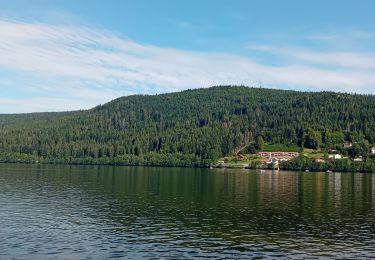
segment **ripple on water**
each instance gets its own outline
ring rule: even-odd
[[[262,174],[244,171],[216,172],[195,169],[111,167],[83,167],[12,165],[0,165],[0,259],[102,259],[107,258],[146,259],[208,259],[289,258],[304,259],[309,257],[326,258],[368,258],[375,255],[375,221],[374,214],[375,189],[362,183],[375,183],[375,177],[370,174],[335,174],[334,178],[325,174],[298,173]]]

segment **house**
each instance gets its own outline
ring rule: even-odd
[[[320,158],[318,158],[314,160],[316,161],[314,162],[321,163],[325,163],[325,160]]]
[[[354,157],[353,161],[358,162],[362,162],[363,160],[362,156],[359,156],[355,158]]]
[[[272,163],[272,159],[268,158],[264,158],[260,159],[260,162],[264,164],[267,164]]]
[[[282,159],[284,158],[289,159],[294,158],[299,156],[299,153],[297,152],[267,152],[261,151],[257,153],[258,155],[258,156],[262,157],[275,158]]]
[[[329,154],[328,158],[332,159],[336,159],[334,160],[338,159],[342,159],[342,158],[341,154]]]
[[[267,164],[273,163],[277,162],[277,163],[290,160],[299,156],[299,153],[297,152],[269,152],[261,151],[257,153],[259,157],[265,158],[261,160],[261,161]]]
[[[271,157],[271,152],[265,152],[261,151],[257,153],[259,155],[257,156],[264,157]]]
[[[288,152],[285,154],[289,157],[298,157],[299,155],[299,153],[297,152]]]
[[[332,148],[329,148],[328,151],[328,153],[333,154],[337,152],[337,150]]]
[[[351,142],[347,142],[343,144],[343,147],[346,148],[351,148],[353,144]]]
[[[375,154],[375,146],[374,146],[372,147],[371,148],[371,154]]]

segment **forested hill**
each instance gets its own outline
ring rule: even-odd
[[[256,88],[223,86],[158,95],[138,95],[119,98],[108,103],[89,110],[73,112],[14,115],[0,115],[0,155],[2,161],[33,161],[46,162],[132,164],[173,165],[203,165],[222,156],[227,155],[255,142],[260,137],[266,142],[302,146],[330,146],[349,140],[369,145],[375,143],[375,96],[355,95],[327,92],[315,93]]]

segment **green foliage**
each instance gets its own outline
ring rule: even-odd
[[[252,143],[245,148],[240,151],[241,154],[254,154],[258,151],[257,150],[256,144]]]
[[[312,149],[316,149],[319,147],[320,147],[322,140],[322,136],[321,132],[317,131],[315,131],[309,130],[305,136],[304,143],[304,147]]]
[[[279,144],[292,147],[305,145],[312,148],[320,146],[342,145],[344,139],[373,143],[375,138],[375,100],[374,96],[341,94],[328,92],[314,93],[267,89],[228,86],[205,89],[189,90],[177,93],[149,96],[139,95],[120,98],[89,110],[59,113],[40,113],[17,115],[0,115],[0,152],[2,160],[33,162],[94,164],[204,166],[216,159],[236,152],[245,146],[252,150],[251,144],[267,147],[264,143]],[[358,154],[356,149],[352,154]]]
[[[264,148],[264,140],[262,136],[258,136],[257,141],[257,147],[259,150],[263,150]]]
[[[353,131],[348,134],[349,138],[348,138],[351,142],[356,143],[358,143],[363,142],[364,138],[364,137],[363,133],[357,131]]]
[[[310,158],[304,157],[300,157],[295,159],[281,163],[280,168],[284,170],[295,170],[302,171],[306,170],[313,171],[324,171],[349,172],[375,172],[375,160],[369,160],[361,162],[353,162],[349,159],[335,160],[331,160],[324,163],[320,163]]]
[[[332,147],[338,145],[336,144],[340,144],[340,145],[344,143],[344,131],[339,132],[337,131],[332,131],[325,129],[325,130],[323,134],[323,143],[327,144],[328,147]]]
[[[300,152],[301,150],[302,149],[295,144],[266,144],[263,149],[263,151],[270,152],[275,152],[279,151],[284,152]]]

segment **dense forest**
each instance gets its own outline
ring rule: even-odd
[[[375,97],[371,95],[357,95],[328,92],[303,92],[234,86],[221,86],[204,89],[187,90],[182,92],[157,95],[138,95],[122,97],[89,110],[57,113],[37,113],[13,115],[0,115],[0,162],[33,162],[134,165],[206,166],[220,157],[235,153],[246,147],[250,147],[261,140],[265,142],[311,148],[324,147],[337,147],[348,141],[355,143],[356,153],[367,157],[369,147],[375,143]]]

